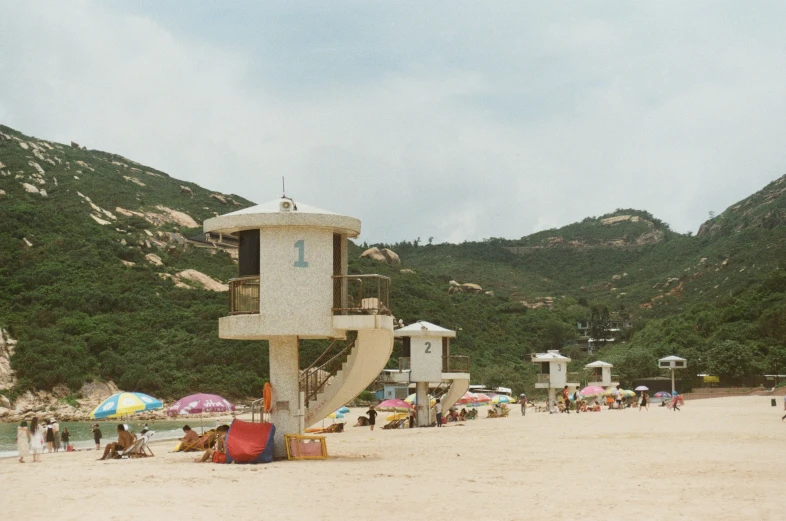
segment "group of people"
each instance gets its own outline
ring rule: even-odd
[[[19,463],[25,463],[24,458],[28,456],[32,453],[33,458],[33,462],[41,462],[40,456],[46,446],[47,453],[58,452],[62,446],[68,451],[70,436],[67,428],[60,429],[58,422],[53,417],[45,424],[39,421],[38,417],[33,417],[29,425],[27,421],[23,420],[18,427],[16,441],[19,454]]]

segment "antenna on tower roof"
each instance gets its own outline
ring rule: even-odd
[[[285,179],[283,175],[282,178],[282,198],[284,198],[286,197],[285,188]]]

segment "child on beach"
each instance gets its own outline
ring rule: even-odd
[[[373,431],[374,429],[375,423],[375,419],[378,413],[374,410],[374,406],[372,404],[366,414],[367,414],[368,418],[368,425],[370,426],[370,430]]]
[[[17,431],[17,436],[16,440],[19,453],[19,462],[24,464],[24,457],[28,456],[29,454],[30,433],[26,421],[22,421]]]
[[[29,432],[30,432],[30,448],[33,455],[33,462],[40,462],[40,455],[43,449],[43,429],[39,426],[37,417],[33,417],[31,421]]]

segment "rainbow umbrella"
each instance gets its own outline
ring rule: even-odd
[[[142,411],[159,409],[163,407],[162,401],[145,394],[136,392],[122,392],[111,396],[98,405],[90,414],[90,418],[94,419],[111,418],[133,414]]]
[[[505,395],[496,395],[490,400],[490,404],[494,405],[501,404],[506,404],[511,403],[511,398]]]

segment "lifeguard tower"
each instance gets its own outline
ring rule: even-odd
[[[549,411],[556,403],[556,389],[563,389],[565,385],[576,388],[579,388],[578,375],[575,373],[569,375],[567,371],[567,365],[572,359],[560,354],[558,350],[550,350],[545,353],[537,353],[531,355],[532,362],[540,365],[540,370],[534,387],[541,389],[548,389],[549,407]]]
[[[585,368],[589,373],[587,386],[599,386],[606,387],[610,386],[615,387],[619,384],[619,376],[610,374],[614,364],[612,364],[602,361],[596,361],[586,365]]]
[[[671,376],[672,390],[672,395],[676,394],[675,380],[675,376],[674,371],[677,369],[685,369],[687,366],[687,360],[673,355],[658,360],[658,364],[660,368],[666,369],[670,369]]]
[[[269,341],[270,380],[272,388],[272,422],[276,427],[274,456],[286,457],[285,434],[302,434],[305,428],[324,418],[363,391],[386,364],[393,347],[393,321],[389,309],[389,278],[376,275],[348,275],[347,240],[359,236],[360,220],[294,202],[291,198],[283,198],[206,220],[203,231],[235,235],[239,241],[239,276],[229,282],[230,315],[219,319],[219,337],[229,339]],[[301,339],[335,339],[327,351],[304,371],[300,370],[299,345]]]
[[[403,340],[402,355],[399,359],[399,372],[389,372],[389,377],[395,382],[416,384],[417,426],[427,426],[431,424],[429,401],[429,387],[442,387],[447,389],[439,397],[444,413],[468,391],[470,378],[469,369],[469,356],[450,356],[450,339],[456,337],[456,332],[425,321],[419,321],[395,331],[394,336]]]

